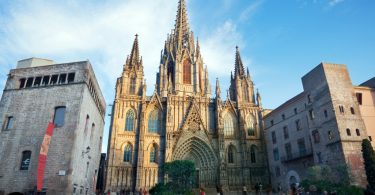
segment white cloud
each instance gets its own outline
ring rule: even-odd
[[[240,15],[239,20],[242,22],[249,20],[250,16],[251,18],[252,16],[258,9],[262,4],[265,1],[261,0],[257,0],[251,3],[242,11]]]
[[[343,2],[345,0],[330,0],[329,2],[329,6],[331,6],[332,7],[337,5],[338,4]]]

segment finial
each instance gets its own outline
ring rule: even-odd
[[[139,36],[136,32],[135,37],[137,38]]]

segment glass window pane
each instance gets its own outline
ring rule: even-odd
[[[29,166],[31,158],[31,151],[24,151],[22,152],[22,156],[20,170],[28,170],[29,168]]]
[[[65,115],[65,113],[66,107],[58,107],[55,109],[54,122],[54,123],[56,127],[60,127],[64,125]]]

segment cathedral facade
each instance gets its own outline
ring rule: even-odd
[[[250,190],[256,183],[269,184],[265,145],[262,132],[263,127],[262,122],[263,111],[259,93],[254,91],[254,86],[248,68],[246,72],[237,46],[235,54],[234,72],[230,76],[230,87],[227,91],[227,97],[221,97],[221,90],[218,78],[216,82],[216,88],[212,98],[207,67],[203,67],[203,60],[200,49],[199,42],[194,40],[194,35],[189,29],[188,20],[184,0],[179,0],[175,28],[167,38],[162,53],[154,91],[151,96],[146,96],[146,85],[144,79],[144,68],[138,47],[138,36],[136,35],[131,52],[124,65],[122,75],[117,79],[116,88],[116,94],[113,106],[108,148],[106,183],[106,190],[118,191],[125,190],[151,189],[157,183],[165,182],[166,178],[161,169],[164,163],[176,160],[189,160],[195,163],[197,176],[196,180],[200,187],[211,188],[220,185],[226,190],[238,190],[245,186]]]

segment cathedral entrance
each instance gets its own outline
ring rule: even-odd
[[[194,162],[196,169],[196,187],[215,187],[216,185],[218,168],[217,170],[217,158],[213,150],[210,146],[208,141],[203,141],[202,137],[196,136],[188,136],[179,140],[179,142],[176,147],[173,153],[173,160],[188,160]]]

